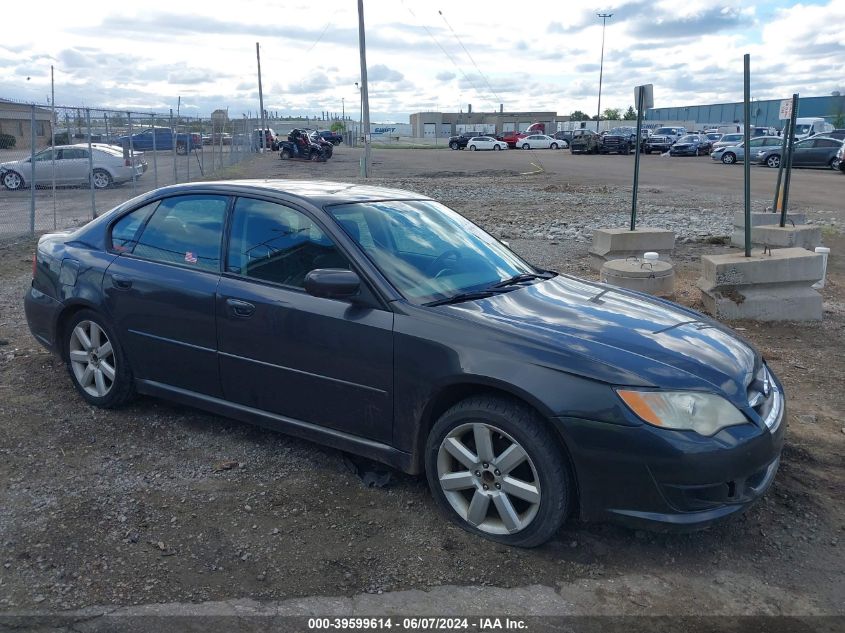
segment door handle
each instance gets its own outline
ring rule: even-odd
[[[248,302],[236,299],[230,298],[226,300],[227,307],[229,307],[232,314],[236,317],[245,318],[251,317],[255,310],[255,306]]]
[[[119,290],[129,290],[132,286],[132,280],[127,277],[120,275],[114,274],[111,276],[112,286]]]

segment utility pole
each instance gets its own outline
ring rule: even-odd
[[[265,116],[263,100],[263,96],[261,72],[260,57],[259,43],[256,41],[256,49],[258,73],[258,82],[260,106],[261,126],[260,136],[261,140],[261,146],[262,152],[266,150],[266,135],[265,131],[266,127],[265,120]]]
[[[363,175],[367,179],[370,174],[371,159],[370,136],[369,132],[370,126],[368,92],[365,36],[363,0],[358,0],[359,28],[359,43],[362,86],[361,84],[362,114],[364,133],[364,152]]]
[[[598,107],[596,127],[596,131],[598,134],[601,114],[601,95],[603,75],[603,60],[605,37],[606,20],[614,15],[610,13],[598,13],[597,17],[601,18],[603,22],[602,27],[601,61],[600,64],[600,75],[598,97]]]

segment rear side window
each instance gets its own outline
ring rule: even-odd
[[[156,201],[133,211],[123,217],[112,226],[110,239],[112,250],[120,252],[132,252],[136,243],[137,237],[144,223],[151,213],[158,205],[160,201]]]
[[[228,197],[209,195],[192,195],[175,197],[162,200],[144,229],[134,249],[134,255],[146,259],[185,266],[208,271],[219,271],[223,227],[228,201]]]

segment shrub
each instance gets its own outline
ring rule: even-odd
[[[14,148],[16,144],[16,138],[12,135],[0,133],[0,149],[7,149]]]

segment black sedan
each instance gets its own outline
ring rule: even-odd
[[[700,156],[708,154],[711,150],[712,146],[712,141],[705,135],[690,134],[682,137],[672,145],[669,151],[671,156]]]
[[[756,350],[731,330],[692,310],[659,299],[536,268],[460,215],[427,197],[409,192],[350,184],[279,180],[198,183],[161,188],[128,201],[76,231],[44,235],[38,242],[25,310],[33,336],[64,359],[76,390],[90,405],[115,408],[137,393],[153,395],[269,427],[384,462],[409,473],[425,473],[438,506],[464,529],[518,547],[539,545],[554,535],[568,515],[585,520],[615,519],[641,525],[701,526],[744,509],[767,490],[775,476],[783,443],[785,402],[781,385]]]

